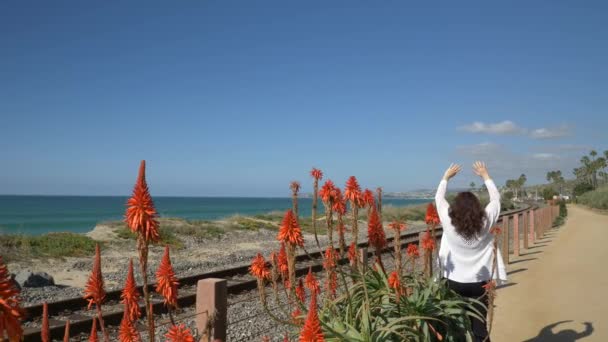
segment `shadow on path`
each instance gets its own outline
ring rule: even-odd
[[[549,325],[548,325],[541,329],[541,330],[537,336],[531,339],[526,340],[523,342],[573,342],[585,337],[590,336],[594,330],[593,326],[591,322],[585,322],[583,323],[585,327],[584,331],[578,332],[572,329],[567,329],[559,331],[554,333],[552,330],[560,324],[569,322],[573,321],[571,320],[557,322]]]
[[[536,260],[539,258],[529,258],[525,259],[521,259],[513,261],[510,261],[509,264],[514,264],[523,262],[527,261]]]
[[[535,254],[543,253],[543,251],[531,251],[533,252],[521,253],[520,256],[525,256]]]
[[[510,275],[521,272],[528,270],[527,268],[519,268],[521,269],[512,270],[507,272],[507,275]]]
[[[508,287],[517,285],[518,284],[514,282],[510,282],[505,284],[499,285],[495,288],[497,289],[500,289]]]
[[[539,248],[544,247],[549,245],[547,244],[537,244],[534,246],[529,247],[529,249]]]

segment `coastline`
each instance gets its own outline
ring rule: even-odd
[[[171,250],[172,262],[177,275],[182,276],[197,274],[240,264],[249,264],[251,259],[261,250],[267,251],[280,249],[276,236],[284,212],[272,212],[253,216],[233,216],[222,220],[208,221],[194,221],[172,218],[160,218],[161,234],[165,241],[150,246],[149,263],[149,277],[154,280],[154,274],[162,256],[165,244],[172,246]],[[20,258],[15,251],[6,251],[6,246],[2,245],[2,255],[12,255],[7,262],[10,271],[16,274],[21,271],[46,272],[54,277],[55,285],[38,288],[23,288],[21,294],[25,306],[47,301],[52,301],[81,295],[92,266],[92,253],[55,257],[26,255]],[[119,289],[123,286],[127,271],[127,260],[132,259],[136,262],[138,257],[134,237],[122,222],[101,222],[92,230],[86,233],[73,233],[90,240],[92,247],[96,243],[101,244],[102,258],[102,270],[107,289]],[[409,229],[422,229],[426,226],[420,219],[424,214],[424,205],[394,207],[389,205],[383,208],[385,226],[397,217],[411,217],[408,221]],[[300,219],[306,246],[316,246],[312,232],[311,218],[304,217]],[[320,216],[317,225],[321,246],[327,246],[325,218]],[[367,225],[367,218],[363,212],[359,218],[359,225],[363,227]],[[360,229],[359,238],[361,242],[367,239],[367,229]],[[141,283],[141,275],[136,271],[136,281]],[[387,228],[386,235],[392,234]]]

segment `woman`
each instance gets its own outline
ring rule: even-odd
[[[448,181],[461,170],[461,166],[452,164],[446,171],[440,183],[435,197],[437,209],[443,230],[438,259],[442,276],[448,279],[448,286],[453,290],[463,296],[480,300],[487,306],[487,300],[484,287],[493,276],[500,283],[506,281],[506,273],[500,251],[496,254],[497,262],[497,270],[491,272],[494,258],[493,247],[493,236],[490,232],[490,228],[496,223],[500,213],[500,195],[494,183],[488,173],[485,163],[476,162],[472,165],[474,173],[481,177],[484,181],[489,193],[490,201],[484,210],[475,194],[468,192],[458,193],[452,206],[446,201],[445,196]],[[485,320],[473,319],[471,323],[476,341],[489,341]],[[479,306],[482,317],[486,317],[486,308]]]

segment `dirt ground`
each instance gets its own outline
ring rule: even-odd
[[[538,342],[608,341],[608,276],[606,264],[608,257],[608,216],[578,206],[569,206],[569,215],[565,225],[551,231],[527,250],[522,250],[521,256],[517,258],[513,257],[509,266],[509,285],[498,290],[496,304],[494,326],[491,334],[493,342],[508,342],[521,341]]]

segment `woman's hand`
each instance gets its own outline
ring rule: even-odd
[[[485,181],[491,178],[490,177],[486,166],[484,162],[478,161],[476,161],[473,165],[473,172],[479,176],[483,178],[484,182]]]
[[[443,178],[443,180],[445,180],[447,181],[456,175],[461,169],[461,167],[457,164],[451,164],[449,168],[445,171]]]

